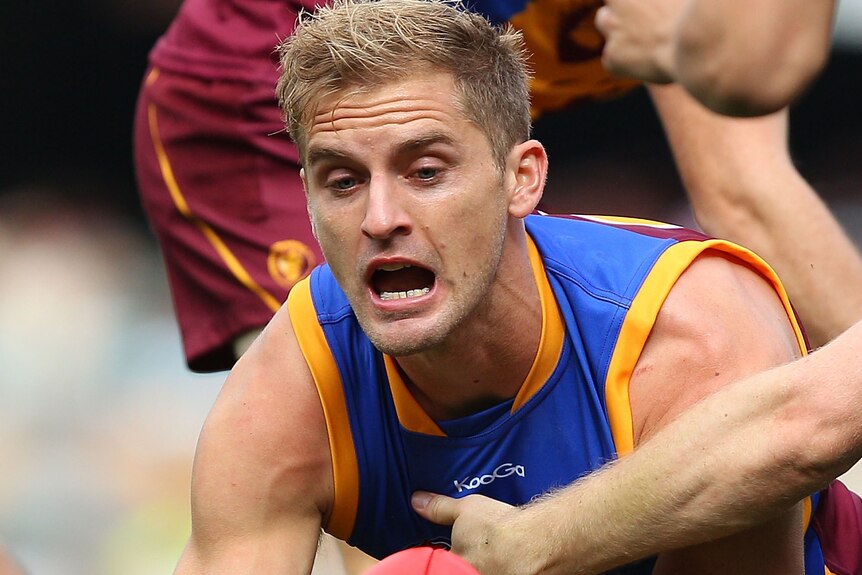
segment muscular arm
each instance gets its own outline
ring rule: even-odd
[[[629,391],[636,448],[704,397],[745,376],[799,358],[799,344],[783,305],[765,280],[747,267],[727,260],[724,256],[707,254],[699,257],[679,279],[664,304],[630,381]],[[801,506],[751,529],[718,540],[661,554],[654,573],[802,573],[802,533]]]
[[[770,113],[780,110],[796,99],[813,80],[823,67],[829,55],[835,0],[760,0],[754,3],[743,0],[688,0],[678,23],[673,59],[675,80],[711,109],[724,114],[750,116]]]
[[[581,480],[561,494],[567,499],[558,503],[575,505],[579,515],[571,524],[573,567],[570,573],[585,575],[598,573],[631,560],[720,537],[754,526],[783,512],[807,494],[815,492],[849,469],[862,455],[862,321],[828,345],[806,357],[737,381],[694,405],[626,457]],[[487,508],[500,517],[539,525],[542,509],[529,507],[516,511],[486,500],[470,503],[484,512]]]
[[[323,534],[323,539],[322,544],[327,544],[326,539],[330,538],[337,548],[340,559],[343,564],[346,575],[359,575],[374,566],[378,561],[343,541],[335,538],[327,534]],[[238,337],[233,343],[234,352],[237,357],[241,357],[262,332],[262,328],[249,331]]]
[[[192,487],[192,535],[176,569],[178,575],[201,573],[214,574],[276,573],[306,574],[311,572],[322,520],[328,510],[331,487],[331,468],[328,442],[322,410],[308,370],[298,348],[287,314],[283,309],[251,348],[244,354],[230,374],[203,428],[195,456]]]
[[[828,345],[806,357],[737,381],[698,403],[663,428],[630,455],[573,485],[569,497],[581,504],[582,521],[592,520],[580,528],[579,554],[588,564],[575,573],[596,573],[619,563],[617,556],[642,557],[660,551],[715,538],[755,525],[782,512],[806,495],[815,492],[849,469],[862,455],[862,321]]]
[[[738,381],[704,399],[663,428],[631,454],[578,481],[560,495],[579,512],[570,525],[572,566],[569,572],[576,575],[597,574],[618,565],[668,550],[725,536],[760,523],[784,511],[805,496],[816,491],[849,469],[862,455],[862,321],[824,347],[806,357]],[[498,522],[516,521],[525,526],[541,526],[542,516],[539,507],[515,509],[493,500],[467,498],[456,503],[438,497],[430,501],[428,513],[447,518],[484,514]],[[506,529],[481,531],[482,543],[506,536]],[[531,549],[528,557],[543,556],[543,549]]]
[[[753,3],[742,0],[608,0],[596,15],[596,25],[606,39],[602,63],[613,73],[653,83],[677,82],[708,108],[723,114],[738,116],[753,116],[776,112],[794,101],[814,79],[824,66],[830,50],[835,1],[829,0],[811,2],[807,0],[765,0]]]
[[[729,239],[750,248],[770,263],[782,278],[808,332],[812,345],[820,346],[844,331],[862,317],[862,258],[824,202],[797,171],[790,157],[787,142],[787,110],[759,118],[737,119],[711,113],[698,104],[678,86],[651,86],[650,92],[662,122],[697,220],[708,234]]]

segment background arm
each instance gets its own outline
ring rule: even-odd
[[[649,86],[649,91],[660,117],[696,218],[706,233],[736,242],[754,251],[774,267],[782,279],[801,318],[814,348],[823,345],[862,318],[862,257],[822,199],[794,167],[788,147],[788,110],[757,118],[730,118],[713,113],[701,106],[679,86]]]

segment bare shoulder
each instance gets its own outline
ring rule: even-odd
[[[688,407],[709,394],[742,377],[793,360],[800,353],[795,333],[784,306],[771,284],[756,271],[747,265],[718,252],[707,252],[697,258],[681,276],[665,300],[630,381],[630,393],[636,443],[644,439]]]
[[[680,277],[664,303],[630,382],[631,400],[636,442],[641,442],[696,402],[724,386],[748,375],[790,361],[800,353],[786,309],[771,284],[757,272],[745,264],[716,252],[707,252],[699,257]],[[660,555],[655,573],[802,573],[802,524],[798,507],[768,522],[732,536]],[[745,437],[732,442],[734,449],[746,449]],[[770,557],[766,565],[762,557]]]
[[[243,453],[249,448],[263,456],[268,449],[275,449],[278,455],[295,444],[304,445],[310,443],[326,446],[325,424],[319,398],[307,365],[298,345],[286,308],[282,308],[238,362],[229,375],[207,422],[207,426],[236,437],[238,441],[252,441],[252,445],[243,446]],[[256,439],[241,439],[242,432],[246,432],[250,438],[254,435]],[[323,449],[323,459],[328,458],[328,449]],[[273,440],[275,444],[260,439]]]
[[[322,408],[313,382],[296,340],[286,309],[283,308],[241,358],[229,375],[204,425],[195,456],[192,491],[193,545],[195,552],[236,556],[238,546],[260,556],[261,549],[282,549],[280,559],[273,554],[273,560],[285,561],[285,547],[308,547],[312,558],[320,526],[329,510],[332,478],[329,444]]]

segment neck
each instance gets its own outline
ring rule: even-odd
[[[405,383],[422,408],[434,419],[441,420],[465,416],[516,396],[528,374],[538,351],[543,321],[540,296],[533,273],[524,232],[504,257],[493,288],[479,309],[442,343],[434,348],[415,355],[400,357],[396,360],[404,376]]]

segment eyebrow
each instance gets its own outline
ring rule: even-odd
[[[448,134],[441,131],[434,131],[408,140],[398,145],[397,150],[399,154],[413,151],[431,146],[437,144],[454,145],[454,139]]]
[[[400,155],[416,151],[437,144],[454,145],[454,140],[452,136],[447,133],[440,131],[433,131],[407,140],[398,144],[396,148],[396,155]],[[312,166],[319,162],[337,160],[343,161],[352,159],[352,155],[336,147],[313,147],[307,151],[307,165]]]
[[[322,161],[329,160],[345,160],[350,158],[350,156],[344,152],[336,148],[324,147],[315,147],[308,150],[307,155],[307,164],[311,166]]]

